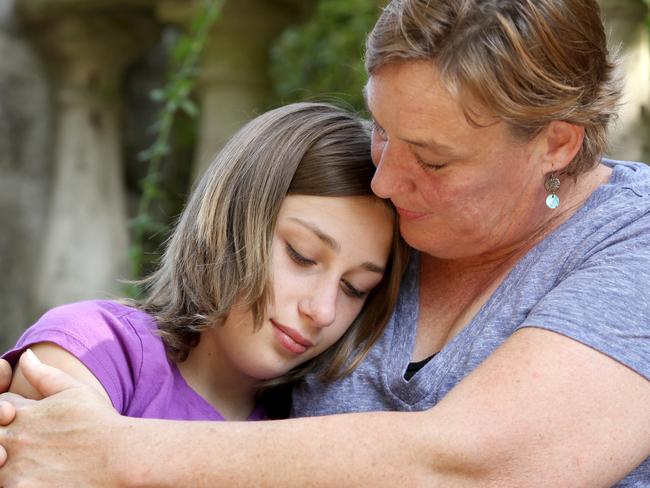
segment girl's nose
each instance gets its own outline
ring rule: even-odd
[[[299,303],[299,308],[301,313],[309,318],[315,327],[326,327],[330,325],[335,321],[336,315],[336,302],[339,288],[337,282],[336,286],[329,284],[325,286],[318,286],[314,287],[313,291],[306,293]]]

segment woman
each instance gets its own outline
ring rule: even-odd
[[[360,120],[328,104],[288,104],[258,117],[241,129],[217,156],[199,182],[172,235],[158,271],[145,280],[147,297],[134,303],[99,300],[66,305],[49,311],[23,335],[15,349],[4,356],[13,363],[28,346],[45,363],[61,368],[98,391],[121,414],[136,417],[196,420],[241,420],[283,415],[269,399],[279,400],[270,386],[301,378],[309,370],[332,379],[353,368],[379,336],[395,302],[406,253],[395,226],[394,209],[371,193],[370,182],[373,171],[369,151],[369,131]],[[10,390],[31,398],[41,397],[24,378],[19,366]]]
[[[372,190],[397,205],[402,236],[421,253],[409,266],[394,315],[381,338],[351,376],[328,384],[310,377],[294,398],[294,415],[363,412],[262,423],[185,425],[124,419],[99,408],[85,392],[48,368],[29,367],[31,378],[54,395],[38,404],[13,399],[19,407],[16,421],[0,431],[0,444],[7,448],[8,462],[0,471],[0,482],[9,488],[22,479],[37,485],[50,474],[74,467],[71,481],[92,486],[435,486],[553,487],[648,486],[650,479],[650,371],[648,319],[650,315],[650,170],[645,166],[602,160],[606,130],[620,98],[595,0],[395,0],[387,6],[369,38],[365,57],[369,76],[366,95],[375,123],[371,152],[377,168]],[[82,454],[93,445],[106,461],[94,472]],[[172,445],[191,441],[196,448],[178,460],[169,455]],[[5,403],[2,424],[11,421],[13,408]],[[45,415],[66,417],[70,423],[44,421]],[[64,438],[68,443],[64,452],[49,453]],[[66,408],[72,398],[84,405]],[[145,440],[155,435],[155,447]]]

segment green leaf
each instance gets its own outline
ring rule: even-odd
[[[138,154],[138,159],[148,163],[147,173],[140,183],[142,192],[138,206],[138,213],[129,223],[132,233],[132,244],[129,250],[132,278],[139,278],[145,266],[156,261],[158,256],[145,255],[144,239],[146,235],[165,233],[169,230],[166,224],[155,221],[150,212],[153,203],[166,195],[160,187],[159,169],[162,159],[171,152],[171,130],[178,115],[195,118],[200,111],[191,98],[199,71],[198,65],[200,54],[205,44],[208,32],[218,18],[224,0],[204,0],[192,24],[192,28],[189,35],[182,35],[178,37],[170,53],[170,66],[165,85],[152,91],[150,95],[151,99],[163,104],[151,129],[156,137],[152,145]],[[141,292],[140,287],[128,285],[125,289],[128,296],[139,296]]]
[[[194,102],[190,99],[189,98],[182,101],[181,106],[182,109],[187,115],[191,117],[195,117],[197,116],[199,112],[198,108]]]

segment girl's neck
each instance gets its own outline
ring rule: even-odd
[[[245,375],[235,367],[219,349],[218,344],[210,338],[210,329],[201,333],[199,344],[191,350],[186,360],[176,364],[186,383],[208,402],[227,420],[245,420],[251,413],[255,407],[255,398],[258,388],[258,381]]]

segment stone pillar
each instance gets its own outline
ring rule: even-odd
[[[0,92],[0,277],[0,351],[4,351],[13,345],[23,330],[36,318],[32,311],[31,294],[37,264],[35,258],[40,248],[50,174],[49,151],[52,127],[49,106],[47,81],[43,66],[27,41],[21,34],[14,15],[14,0],[2,0],[0,4]]]
[[[26,25],[49,68],[54,98],[55,128],[53,147],[54,176],[36,287],[36,305],[41,310],[63,303],[88,298],[106,297],[119,292],[121,286],[117,279],[127,278],[128,233],[124,183],[121,164],[120,117],[120,82],[124,69],[145,46],[155,39],[156,29],[149,18],[126,13],[94,13],[90,10],[83,13],[67,12]]]
[[[621,47],[622,67],[625,78],[624,96],[619,118],[611,135],[612,144],[611,155],[615,158],[650,162],[650,40],[647,27],[644,21],[649,10],[643,0],[599,0],[608,32],[611,48]]]
[[[218,149],[246,122],[266,109],[271,88],[268,72],[268,52],[271,42],[290,22],[295,21],[307,10],[297,2],[262,0],[225,1],[221,14],[210,35],[201,60],[201,72],[196,91],[200,110],[199,133],[194,170],[194,176],[200,175],[210,162]],[[167,0],[159,4],[159,17],[164,21],[186,26],[195,13],[196,4],[185,0]]]

